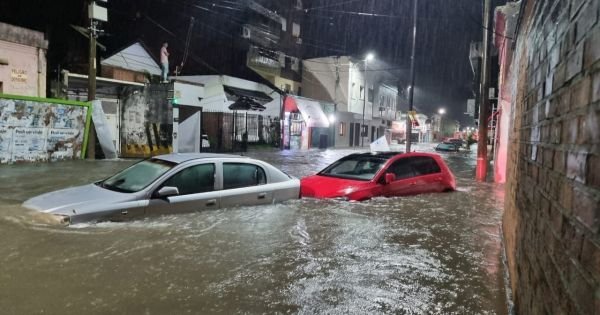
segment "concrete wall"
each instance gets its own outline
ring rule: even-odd
[[[509,145],[505,209],[503,228],[508,264],[516,311],[520,314],[600,314],[600,51],[599,0],[552,0],[548,1],[527,1],[521,11],[521,17],[512,64],[514,89],[512,126]]]
[[[168,95],[168,90],[172,88],[169,84],[150,84],[144,88],[142,92],[134,92],[123,98],[122,108],[121,131],[121,155],[124,157],[145,157],[168,153],[172,151],[172,140],[173,124],[172,107],[167,99]]]

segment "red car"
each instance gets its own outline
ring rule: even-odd
[[[378,153],[361,153],[349,155],[335,162],[315,175],[306,177],[301,179],[301,193],[303,197],[324,198],[342,198],[347,200],[360,201],[379,196],[391,197],[436,192],[453,191],[456,187],[455,177],[439,155],[427,153],[416,153],[380,152]]]

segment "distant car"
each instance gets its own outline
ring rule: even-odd
[[[464,140],[459,138],[450,138],[443,142],[447,143],[451,143],[455,144],[460,147],[464,145]]]
[[[460,151],[459,150],[459,146],[453,143],[449,143],[445,142],[446,143],[441,143],[436,146],[435,149],[437,151],[456,152]]]
[[[352,154],[337,161],[315,175],[306,177],[301,179],[301,193],[303,197],[324,198],[341,198],[347,200],[361,201],[380,196],[388,197],[409,195],[425,193],[451,191],[456,189],[455,177],[440,156],[436,154],[411,152],[413,153],[383,152],[379,153],[368,153]]]
[[[141,161],[104,180],[92,184],[55,191],[31,198],[24,203],[24,207],[53,215],[62,224],[109,220],[118,221],[145,216],[180,213],[237,206],[268,204],[299,198],[300,188],[299,180],[288,175],[265,162],[245,157],[232,155],[200,153],[184,153],[163,155]]]

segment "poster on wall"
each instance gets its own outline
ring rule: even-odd
[[[82,150],[85,130],[85,124],[88,107],[79,105],[63,104],[52,102],[46,102],[34,100],[12,99],[0,97],[0,163],[29,162],[80,158]]]

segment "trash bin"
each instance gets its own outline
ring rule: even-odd
[[[326,134],[321,134],[319,140],[319,149],[326,149],[328,146],[328,135]]]

